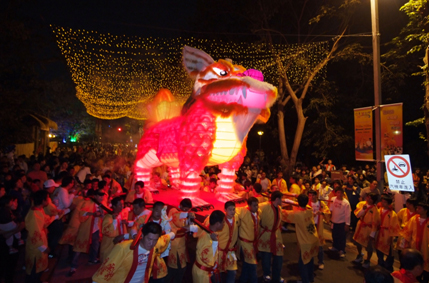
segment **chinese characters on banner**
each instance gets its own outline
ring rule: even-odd
[[[402,109],[402,103],[397,103],[399,104],[382,105],[380,110],[381,136],[381,155],[383,159],[385,155],[398,155],[402,154],[403,150],[403,132]]]
[[[373,152],[373,128],[372,107],[366,107],[354,109],[355,136],[355,154],[356,160],[365,161],[374,161]]]

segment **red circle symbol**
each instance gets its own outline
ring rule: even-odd
[[[390,174],[398,178],[403,178],[408,175],[410,171],[410,167],[411,167],[408,161],[404,158],[400,156],[394,156],[389,159],[387,163],[387,168]],[[407,167],[405,171],[399,166],[400,162],[395,162],[394,158],[395,159],[399,159],[400,161],[404,161],[406,166]],[[400,172],[403,174],[399,174],[395,172],[391,172],[396,169],[398,171],[396,172]],[[391,169],[391,163],[393,163],[393,168],[395,169]]]

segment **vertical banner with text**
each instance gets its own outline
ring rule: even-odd
[[[372,107],[365,107],[363,108],[358,108],[354,109],[355,136],[355,154],[356,160],[365,161],[374,161],[373,150],[373,128]]]
[[[403,153],[403,130],[402,107],[402,102],[397,104],[393,104],[385,105],[380,106],[381,139],[381,155],[384,161],[384,155],[399,155]]]

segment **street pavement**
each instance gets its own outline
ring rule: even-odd
[[[327,249],[333,243],[329,229],[325,229],[324,234],[327,240],[324,249],[324,258],[325,270],[317,270],[317,258],[314,259],[315,267],[315,283],[363,283],[363,278],[364,270],[360,265],[356,265],[351,262],[356,258],[357,251],[354,245],[349,241],[347,243],[345,259],[340,257]],[[62,246],[60,249],[60,256],[49,260],[49,270],[43,274],[41,281],[55,283],[81,283],[92,282],[91,278],[101,264],[92,265],[88,265],[88,255],[84,254],[80,254],[79,265],[76,273],[71,277],[66,277],[69,270],[69,265],[67,261],[67,257],[68,247]],[[283,241],[285,248],[283,265],[282,270],[282,277],[286,279],[288,283],[293,283],[300,280],[298,265],[298,249],[296,236],[293,225],[288,225],[288,231],[282,233]],[[23,269],[23,258],[21,258],[16,273],[16,282],[25,282],[25,273]],[[190,271],[192,266],[189,266],[183,282],[192,282],[192,277]],[[259,282],[262,282],[262,269],[259,263],[258,270]],[[371,266],[376,265],[377,259],[375,251],[371,262]],[[189,246],[190,250],[195,249],[196,242],[194,239]],[[237,283],[241,271],[239,262],[239,269],[237,273]],[[395,270],[399,268],[399,263],[395,259]]]

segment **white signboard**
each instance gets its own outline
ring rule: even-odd
[[[391,190],[414,192],[414,187],[411,166],[409,155],[385,155],[384,158],[386,166],[386,170],[388,178],[388,185]]]

